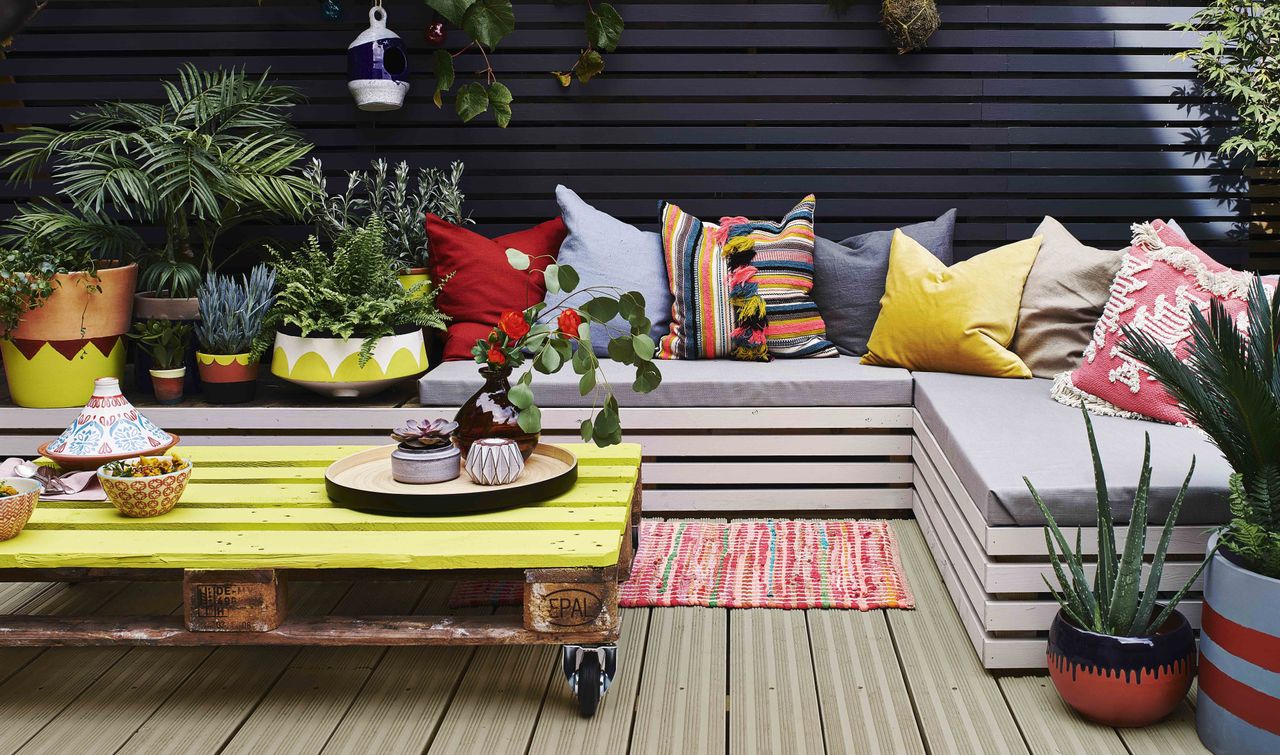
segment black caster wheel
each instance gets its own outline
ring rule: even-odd
[[[597,711],[601,695],[601,680],[602,672],[597,654],[589,653],[584,656],[581,666],[578,670],[578,675],[575,693],[577,700],[580,715],[584,718],[592,718]]]
[[[564,645],[562,649],[562,668],[571,691],[577,701],[580,715],[584,718],[590,718],[594,716],[604,695],[614,680],[617,670],[617,649],[615,645],[592,646]]]

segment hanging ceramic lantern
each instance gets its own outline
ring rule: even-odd
[[[385,111],[400,109],[409,89],[408,76],[408,61],[404,44],[400,37],[386,27],[387,14],[379,1],[369,10],[370,25],[348,47],[348,87],[359,109],[367,111]]]

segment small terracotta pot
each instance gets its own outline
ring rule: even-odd
[[[195,355],[205,400],[211,404],[225,405],[245,403],[253,400],[255,396],[259,369],[259,363],[251,360],[249,354],[225,355],[214,355],[197,352]]]
[[[0,482],[8,485],[19,492],[15,495],[0,498],[0,541],[12,539],[21,532],[35,509],[43,487],[35,480],[20,478],[0,478]]]
[[[1171,714],[1184,700],[1196,671],[1197,655],[1194,633],[1183,615],[1176,610],[1153,637],[1116,637],[1083,630],[1073,624],[1059,611],[1049,630],[1048,661],[1050,677],[1063,700],[1083,716],[1098,723],[1115,727],[1141,727],[1156,723]]]
[[[158,403],[165,405],[177,405],[183,400],[186,367],[176,369],[162,370],[150,370],[153,388]]]

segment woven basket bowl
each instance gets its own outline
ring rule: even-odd
[[[12,539],[22,531],[36,507],[42,489],[40,485],[33,480],[18,478],[4,478],[0,481],[18,490],[18,494],[0,499],[0,541]]]
[[[187,467],[168,474],[151,477],[125,478],[108,476],[99,468],[98,477],[110,501],[125,517],[142,518],[164,515],[174,508],[183,494],[193,467],[188,463]]]

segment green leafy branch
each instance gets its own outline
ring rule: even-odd
[[[490,55],[502,40],[516,30],[515,17],[511,0],[424,0],[427,6],[438,13],[449,23],[465,32],[473,40],[456,52],[438,48],[433,55],[433,69],[437,84],[432,98],[437,107],[444,107],[443,95],[451,90],[457,82],[455,58],[473,49],[478,50],[484,62],[484,68],[477,72],[478,79],[460,85],[455,96],[455,108],[459,117],[466,123],[491,109],[498,126],[505,128],[511,121],[513,96],[509,88],[498,80]],[[613,5],[585,0],[584,24],[586,43],[571,70],[551,72],[563,87],[570,86],[575,76],[580,83],[587,83],[605,69],[601,51],[613,52],[618,46],[624,26],[623,20]]]

